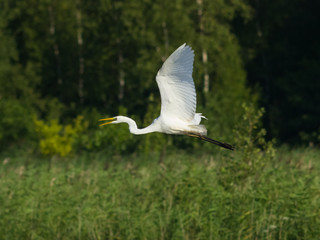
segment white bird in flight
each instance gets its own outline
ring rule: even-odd
[[[110,118],[101,119],[98,121],[108,121],[99,126],[110,124],[125,123],[129,124],[129,130],[132,134],[139,135],[153,132],[157,132],[169,134],[186,135],[198,138],[225,148],[227,149],[234,150],[234,147],[226,143],[217,141],[207,137],[207,130],[205,126],[200,124],[202,118],[206,118],[200,113],[196,113],[196,92],[194,82],[192,77],[194,57],[194,52],[189,45],[184,44],[174,51],[163,64],[157,74],[156,79],[160,91],[161,99],[161,111],[160,116],[153,121],[152,124],[147,127],[139,130],[135,121],[130,118],[123,116],[117,116]]]

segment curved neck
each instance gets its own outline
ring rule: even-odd
[[[126,123],[129,125],[129,129],[130,133],[137,135],[148,134],[146,133],[157,132],[158,130],[158,129],[157,125],[153,124],[152,124],[145,128],[139,129],[138,128],[136,123],[133,119],[123,116],[118,116],[117,118],[117,122],[120,123]]]

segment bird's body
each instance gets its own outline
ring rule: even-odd
[[[142,129],[138,129],[135,121],[130,118],[123,116],[117,116],[112,118],[100,119],[110,121],[100,125],[105,125],[111,123],[127,123],[129,126],[129,131],[133,134],[139,135],[154,132],[158,132],[170,134],[186,135],[199,138],[206,141],[216,144],[225,148],[233,150],[233,146],[206,137],[207,133],[205,126],[200,124],[202,118],[206,118],[200,113],[196,113],[196,93],[194,83],[192,76],[194,56],[193,50],[185,44],[183,44],[174,52],[167,59],[157,74],[156,79],[161,95],[161,109],[160,116],[154,120],[152,124],[147,127]]]

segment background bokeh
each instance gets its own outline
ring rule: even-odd
[[[316,1],[289,0],[277,1],[219,1],[166,1],[123,1],[99,0],[92,1],[0,0],[0,135],[1,149],[20,144],[33,146],[47,153],[58,151],[61,134],[65,139],[63,145],[70,145],[70,151],[60,150],[65,154],[78,148],[96,150],[109,146],[113,150],[120,141],[124,144],[119,151],[135,151],[130,144],[144,143],[155,149],[161,149],[164,142],[179,148],[196,147],[196,143],[171,137],[158,136],[131,138],[124,127],[97,128],[99,118],[124,114],[134,118],[142,128],[148,125],[159,115],[160,98],[155,76],[165,59],[178,47],[185,42],[195,50],[194,77],[198,98],[198,112],[202,112],[210,120],[205,123],[209,130],[209,135],[227,141],[234,140],[234,130],[242,121],[244,103],[255,108],[264,107],[263,127],[267,129],[268,139],[276,139],[279,145],[286,143],[294,145],[319,144],[320,100],[320,60],[320,37],[318,29],[319,15],[317,11],[320,3]],[[45,145],[56,145],[56,150],[44,149]],[[146,150],[150,147],[139,147]],[[73,130],[68,132],[67,126]]]

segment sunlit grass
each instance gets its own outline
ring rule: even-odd
[[[292,150],[279,150],[276,157],[259,172],[237,182],[225,183],[228,170],[224,170],[224,162],[238,158],[237,154],[233,155],[210,155],[178,153],[168,154],[160,164],[158,156],[140,157],[112,157],[102,154],[84,154],[68,159],[47,159],[40,157],[23,156],[19,157],[2,155],[0,174],[0,239],[318,239],[320,235],[320,193],[319,162],[320,152],[313,149]]]

